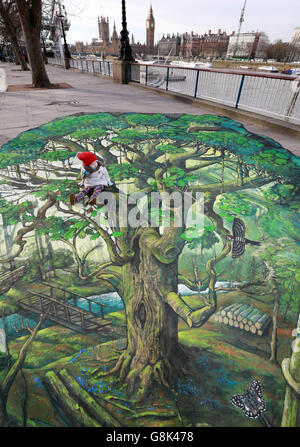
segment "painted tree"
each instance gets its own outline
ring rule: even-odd
[[[292,184],[297,182],[299,171],[297,159],[272,140],[248,132],[242,125],[227,118],[207,115],[200,116],[178,115],[173,116],[137,114],[114,115],[106,113],[62,118],[25,133],[3,146],[0,153],[0,163],[4,170],[17,162],[24,173],[20,183],[26,191],[38,197],[39,205],[32,224],[19,229],[15,242],[18,248],[13,256],[20,256],[26,243],[26,235],[54,214],[68,223],[71,236],[80,225],[87,241],[100,239],[107,246],[107,258],[92,274],[111,284],[123,299],[127,325],[127,346],[110,373],[118,375],[118,383],[126,385],[138,400],[146,396],[154,382],[170,387],[185,368],[186,355],[178,340],[178,318],[182,318],[190,327],[201,327],[217,309],[218,303],[215,286],[217,279],[216,266],[231,253],[231,244],[226,237],[229,233],[217,204],[223,194],[227,195],[242,192],[247,196],[262,196],[261,187],[279,182],[283,176]],[[170,218],[169,225],[161,226],[162,211],[150,205],[151,192],[170,193],[175,192],[192,194],[203,193],[205,218],[219,241],[217,252],[205,265],[208,290],[206,305],[196,310],[191,309],[178,295],[178,280],[183,281],[178,272],[178,261],[184,247],[189,241],[189,229],[184,218],[180,226],[174,225],[178,218],[183,218],[183,210],[174,203],[169,204]],[[129,192],[144,193],[147,201],[142,204],[129,203],[128,208],[138,222],[137,226],[126,226],[117,220],[106,225],[99,220],[98,209],[90,215],[79,205],[72,209],[68,203],[68,194],[77,190],[75,181],[79,166],[73,165],[74,155],[87,149],[102,155],[107,164],[111,177],[124,192],[116,195],[118,208]],[[51,176],[43,174],[43,170],[36,168],[53,153],[57,155],[50,168]],[[62,165],[65,157],[68,161],[68,170]],[[154,225],[151,219],[156,213],[157,219]],[[18,190],[15,179],[9,179]],[[53,220],[52,235],[57,221]]]
[[[26,225],[29,222],[33,220],[33,206],[32,202],[26,201],[21,204],[22,205],[15,204],[11,201],[9,201],[2,197],[0,192],[0,213],[2,221],[2,226],[4,243],[6,251],[6,257],[11,256],[14,243],[14,237],[18,224]],[[13,258],[10,264],[10,270],[12,271],[16,268],[15,263]]]
[[[262,217],[262,226],[269,238],[266,242],[266,246],[261,256],[268,267],[272,272],[271,284],[274,298],[273,325],[270,360],[277,363],[277,337],[278,319],[280,307],[283,309],[283,315],[285,319],[290,308],[294,315],[298,315],[300,303],[299,295],[300,289],[300,281],[299,268],[300,264],[299,235],[300,222],[299,207],[299,186],[279,183],[267,189],[264,194],[264,199],[268,205],[268,212]]]

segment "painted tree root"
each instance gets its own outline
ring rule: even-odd
[[[122,353],[114,367],[108,372],[95,371],[93,375],[95,378],[106,377],[115,374],[118,378],[114,385],[122,387],[124,384],[129,395],[134,396],[133,400],[137,403],[145,400],[149,395],[154,383],[165,388],[173,394],[177,393],[172,387],[172,378],[177,377],[182,377],[189,374],[185,367],[189,357],[185,350],[178,344],[176,352],[169,358],[161,359],[154,364],[146,364],[142,363],[138,365],[134,354],[130,354],[127,350]]]
[[[119,421],[111,415],[95,401],[92,396],[81,387],[77,382],[66,370],[62,370],[57,374],[53,371],[47,372],[43,379],[43,383],[45,386],[56,407],[58,412],[63,418],[67,418],[71,425],[77,427],[101,427],[103,426],[120,427],[121,425]]]

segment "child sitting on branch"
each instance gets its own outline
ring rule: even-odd
[[[96,204],[98,194],[103,190],[105,186],[110,186],[114,184],[111,181],[107,170],[104,165],[104,160],[96,157],[93,153],[89,152],[85,152],[77,154],[77,158],[82,161],[81,176],[82,181],[81,184],[85,187],[82,191],[77,194],[71,193],[69,197],[70,204],[74,205],[80,201],[86,196],[90,196],[90,199],[88,203],[91,206]]]

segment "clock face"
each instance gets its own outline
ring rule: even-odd
[[[154,28],[154,24],[152,23],[150,24],[151,28]]]

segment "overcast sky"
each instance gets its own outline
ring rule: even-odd
[[[152,0],[153,10],[155,21],[155,41],[159,40],[163,34],[191,31],[202,34],[210,29],[215,33],[220,28],[228,33],[238,29],[240,15],[244,0]],[[271,41],[279,39],[290,41],[294,28],[300,25],[300,0],[247,0],[245,15],[242,31],[265,31]],[[68,40],[71,44],[78,40],[90,43],[93,38],[98,38],[97,17],[102,15],[109,18],[110,24],[110,32],[112,33],[113,24],[115,20],[118,34],[121,29],[121,0],[63,0],[71,23],[71,27],[68,33]],[[145,42],[145,26],[151,0],[127,0],[127,20],[129,33],[134,35],[136,41]]]

